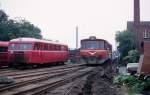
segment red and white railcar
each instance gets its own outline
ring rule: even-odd
[[[8,60],[8,46],[9,42],[6,42],[0,41],[0,66],[8,66],[9,61]]]
[[[112,48],[111,44],[109,44],[106,40],[102,39],[98,39],[94,36],[89,37],[91,38],[81,40],[81,44],[80,53],[81,58],[87,62],[87,64],[94,64],[103,63],[107,60],[110,59],[111,55]]]
[[[9,54],[9,58],[12,66],[22,66],[31,65],[31,66],[43,64],[50,64],[58,62],[64,63],[68,58],[68,46],[60,43],[58,42],[51,41],[47,40],[43,40],[32,38],[18,38],[10,41],[9,46],[9,50],[8,48]]]

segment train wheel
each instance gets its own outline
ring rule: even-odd
[[[64,65],[66,63],[63,62],[59,62],[60,65]]]
[[[85,60],[82,58],[80,58],[79,61],[79,63],[86,64]]]
[[[9,68],[13,68],[13,63],[9,63],[8,66]]]
[[[11,62],[10,67],[17,69],[18,69],[19,65],[18,67],[17,63],[12,63]]]
[[[32,65],[33,68],[38,68],[38,65]]]

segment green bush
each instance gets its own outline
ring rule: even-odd
[[[135,76],[127,75],[120,75],[116,77],[113,81],[114,84],[120,85],[124,85],[125,84],[126,85],[135,91],[135,92],[142,93],[150,91],[150,81],[146,81],[138,80]]]
[[[121,85],[128,84],[126,85],[131,86],[135,84],[137,80],[136,77],[132,76],[124,75],[119,75],[121,76],[117,76],[114,80],[114,82],[113,80],[114,84],[118,84]]]
[[[113,81],[113,83],[118,85],[122,85],[122,77],[124,77],[120,75],[120,76],[115,77]]]
[[[137,83],[132,87],[134,88],[136,92],[138,92],[142,93],[150,91],[150,82],[142,81],[141,81]]]

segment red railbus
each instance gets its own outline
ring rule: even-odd
[[[9,61],[8,58],[8,46],[9,42],[6,42],[0,41],[0,67],[3,66],[8,66]]]
[[[9,46],[9,50],[8,48],[9,54],[9,58],[11,63],[9,64],[12,66],[18,67],[19,66],[35,66],[39,65],[46,64],[60,63],[64,63],[68,58],[68,46],[60,43],[58,42],[51,41],[47,40],[43,40],[32,38],[18,38],[10,41]]]
[[[98,39],[94,36],[89,37],[91,38],[86,39],[82,39],[81,42],[80,55],[83,60],[88,64],[99,64],[103,63],[111,58],[112,47],[111,44],[109,44],[106,40],[102,39]]]

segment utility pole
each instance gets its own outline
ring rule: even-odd
[[[76,50],[78,47],[78,26],[76,26]]]

